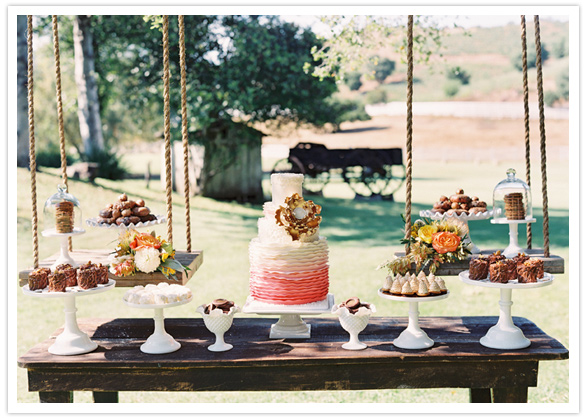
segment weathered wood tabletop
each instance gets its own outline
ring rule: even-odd
[[[312,338],[301,340],[269,340],[269,329],[275,318],[235,318],[233,326],[225,335],[225,340],[235,346],[232,350],[221,353],[209,352],[206,347],[214,342],[214,337],[205,327],[201,319],[165,319],[165,328],[182,346],[177,352],[163,355],[151,355],[140,352],[139,347],[153,331],[153,321],[148,319],[79,319],[79,326],[100,345],[95,352],[74,356],[57,356],[46,351],[60,330],[18,359],[19,366],[28,369],[29,391],[39,391],[40,402],[73,402],[73,391],[94,391],[94,402],[117,402],[119,391],[262,391],[351,390],[409,388],[470,388],[470,402],[526,402],[528,388],[537,386],[539,360],[568,360],[568,350],[560,343],[547,335],[529,320],[515,316],[514,321],[531,341],[530,347],[519,350],[497,350],[483,347],[478,341],[496,321],[498,317],[420,317],[420,326],[436,342],[432,348],[423,350],[406,350],[395,347],[392,342],[407,325],[407,318],[372,318],[359,338],[369,346],[363,351],[347,351],[340,347],[349,338],[336,318],[312,318],[305,321],[312,325]]]

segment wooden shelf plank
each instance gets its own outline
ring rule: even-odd
[[[564,259],[558,256],[550,254],[550,257],[544,257],[544,253],[543,249],[524,249],[524,253],[534,258],[538,258],[544,260],[544,271],[553,274],[562,274],[565,272]],[[446,276],[452,276],[457,275],[461,272],[469,269],[469,264],[471,257],[471,255],[464,260],[458,262],[447,264],[441,264],[436,273],[437,275]],[[496,249],[491,249],[482,251],[481,255],[489,255],[497,251]],[[395,252],[394,255],[398,257],[404,256],[405,252]],[[413,264],[411,270],[415,272],[415,264]],[[428,269],[425,269],[425,274],[429,273]]]
[[[188,272],[177,273],[174,275],[178,280],[169,279],[159,272],[147,274],[139,272],[132,276],[124,277],[119,277],[109,273],[109,278],[116,280],[116,287],[133,287],[137,285],[156,284],[162,282],[172,283],[185,285],[191,278],[195,272],[203,264],[203,251],[197,250],[192,252],[182,251],[176,251],[175,259],[183,265],[189,268]],[[109,250],[76,250],[69,253],[72,258],[79,264],[82,264],[91,261],[94,263],[108,264]],[[19,285],[23,286],[28,283],[28,278],[29,274],[33,269],[32,268],[19,272]],[[39,267],[50,267],[55,261],[59,255],[59,252],[50,257],[39,262]]]

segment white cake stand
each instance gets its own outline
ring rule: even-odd
[[[469,221],[473,221],[486,220],[493,216],[493,210],[489,210],[485,212],[474,214],[451,214],[451,215],[436,213],[429,210],[420,210],[420,216],[429,218],[434,220],[455,219],[465,227],[468,232],[468,240],[467,247],[472,254],[480,254],[481,250],[473,243],[470,232],[468,224]]]
[[[109,279],[108,283],[94,288],[83,290],[79,286],[67,287],[65,292],[49,292],[48,288],[31,291],[27,283],[22,289],[24,294],[30,296],[45,298],[64,298],[64,304],[65,322],[63,332],[57,336],[54,343],[47,349],[51,354],[60,355],[75,355],[87,353],[95,350],[98,346],[95,342],[90,339],[87,334],[81,331],[78,326],[76,315],[77,310],[75,302],[76,297],[98,294],[111,289],[115,287],[115,280]]]
[[[531,342],[523,334],[520,328],[514,325],[511,314],[512,298],[512,289],[529,289],[547,286],[553,283],[554,276],[546,272],[543,278],[534,283],[518,283],[517,280],[507,283],[496,283],[492,282],[488,279],[480,280],[473,280],[469,279],[469,270],[459,273],[460,280],[470,285],[500,289],[500,296],[499,307],[500,311],[498,323],[490,328],[485,336],[479,340],[482,345],[490,348],[507,350],[514,349],[520,349],[528,347]]]
[[[500,218],[498,219],[492,219],[490,223],[497,224],[509,224],[509,231],[510,241],[508,246],[502,253],[505,257],[510,258],[515,257],[519,253],[524,251],[518,244],[518,225],[521,224],[533,223],[537,220],[534,218],[527,218],[523,220],[509,220],[505,218]]]
[[[435,296],[419,297],[416,296],[410,297],[389,295],[384,293],[379,288],[378,293],[381,298],[402,302],[409,302],[409,318],[408,327],[392,342],[396,347],[406,349],[420,349],[429,348],[434,345],[434,341],[428,337],[426,333],[419,327],[419,317],[418,304],[421,302],[428,302],[441,300],[447,298],[451,292]]]
[[[301,319],[301,315],[319,315],[325,313],[330,313],[334,304],[334,295],[328,294],[324,301],[303,305],[276,305],[255,301],[250,295],[241,311],[245,313],[264,315],[280,315],[278,322],[272,325],[269,338],[276,339],[294,338],[295,339],[310,338],[311,334],[311,325],[307,324]]]
[[[45,237],[59,237],[61,240],[61,248],[60,255],[50,268],[53,272],[57,266],[63,264],[70,264],[73,268],[78,267],[78,265],[69,254],[68,249],[68,237],[84,234],[86,230],[79,228],[74,228],[72,232],[68,233],[61,233],[57,232],[55,228],[42,231],[42,235]]]
[[[141,345],[140,350],[145,353],[150,354],[165,354],[177,351],[182,345],[166,332],[164,325],[164,320],[163,309],[178,306],[188,303],[192,300],[192,296],[188,299],[166,304],[136,304],[128,302],[123,299],[124,303],[131,307],[139,309],[154,309],[154,323],[155,325],[153,334]]]
[[[125,225],[109,224],[100,224],[98,218],[90,218],[85,221],[88,226],[99,228],[113,229],[122,231],[128,229],[135,229],[147,227],[155,225],[160,224],[166,221],[165,216],[160,215],[156,215],[157,220],[148,221],[144,222],[140,222],[136,224]]]

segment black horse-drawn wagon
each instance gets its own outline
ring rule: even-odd
[[[341,180],[347,183],[357,196],[379,198],[393,200],[393,193],[398,190],[405,179],[405,170],[401,148],[379,149],[370,148],[330,149],[323,144],[309,143],[303,142],[290,149],[289,158],[280,160],[274,166],[272,172],[285,172],[300,173],[305,175],[304,190],[310,193],[321,193],[328,182]]]

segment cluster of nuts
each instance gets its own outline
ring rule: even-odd
[[[151,214],[150,209],[146,207],[143,199],[129,200],[126,194],[122,193],[118,198],[118,202],[112,204],[108,204],[105,209],[101,210],[99,213],[98,223],[110,225],[112,224],[121,225],[128,225],[155,220],[157,219],[155,215]]]
[[[458,189],[455,194],[450,196],[450,198],[445,196],[440,196],[439,201],[434,203],[432,211],[433,213],[437,213],[450,215],[455,214],[459,215],[464,213],[467,214],[475,214],[485,212],[487,211],[487,203],[479,200],[477,196],[471,197],[465,195],[463,189]]]

